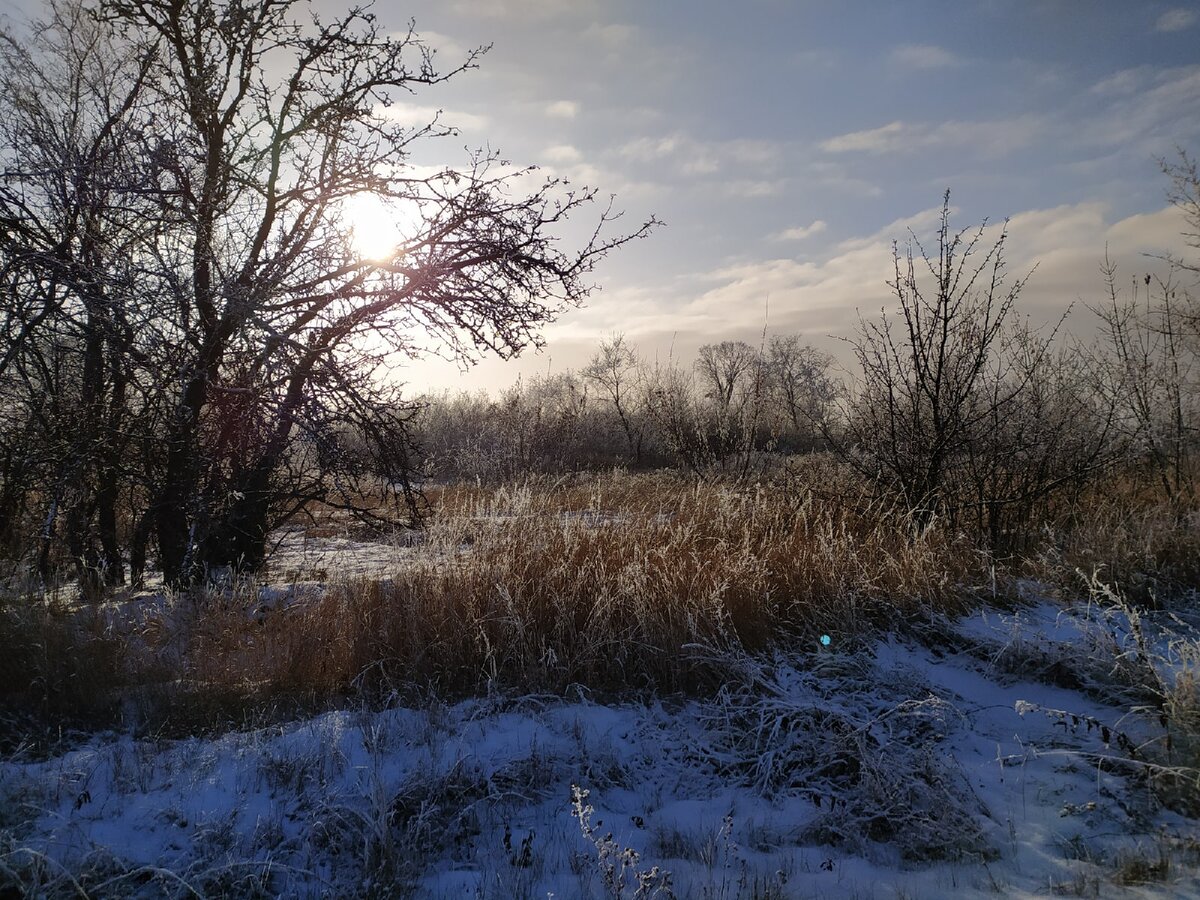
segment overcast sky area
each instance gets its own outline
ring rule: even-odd
[[[980,0],[880,2],[800,0],[381,0],[374,9],[384,27],[402,29],[411,18],[448,68],[478,44],[494,44],[477,69],[419,94],[396,112],[418,120],[439,110],[462,134],[426,149],[422,163],[461,164],[464,146],[490,145],[509,159],[614,193],[632,225],[654,212],[668,225],[608,259],[595,274],[601,288],[585,309],[569,312],[546,331],[547,349],[512,362],[488,360],[463,375],[452,363],[424,362],[406,370],[413,389],[500,387],[527,373],[580,368],[603,337],[621,331],[648,357],[691,359],[699,344],[728,339],[759,340],[765,324],[771,333],[800,333],[810,342],[834,351],[859,314],[874,315],[889,302],[892,239],[930,235],[944,189],[950,188],[957,225],[1011,219],[1009,258],[1015,275],[1038,263],[1021,305],[1037,321],[1051,320],[1071,303],[1096,302],[1104,289],[1100,269],[1106,247],[1128,277],[1153,265],[1143,254],[1179,250],[1181,223],[1168,209],[1158,158],[1174,156],[1178,146],[1200,155],[1200,4],[1123,0]],[[1082,334],[1092,326],[1085,308],[1076,310],[1071,327]],[[322,13],[343,12],[347,4],[313,0]],[[16,12],[35,0],[0,0]]]

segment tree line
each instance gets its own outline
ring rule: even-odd
[[[1071,336],[1064,323],[1034,329],[1018,304],[1030,273],[1012,278],[1006,263],[1007,225],[953,228],[947,192],[934,240],[927,248],[915,234],[894,246],[893,305],[875,317],[862,316],[846,342],[853,365],[848,373],[797,335],[763,337],[758,347],[740,340],[703,345],[692,362],[647,363],[621,334],[604,341],[582,369],[520,381],[493,397],[461,393],[427,397],[417,429],[427,475],[437,478],[502,479],[525,473],[561,473],[601,467],[678,468],[700,477],[742,477],[785,474],[798,453],[826,452],[854,470],[876,493],[911,514],[916,527],[969,528],[993,550],[1019,550],[1050,505],[1071,499],[1113,471],[1141,480],[1182,514],[1196,502],[1196,455],[1200,429],[1200,308],[1191,290],[1199,268],[1186,258],[1155,259],[1159,274],[1140,274],[1125,285],[1115,266],[1106,261],[1099,273],[1097,299],[1083,311],[1098,336],[1088,343]],[[1163,162],[1172,201],[1194,232],[1184,234],[1189,247],[1200,247],[1200,182],[1194,162],[1183,153],[1175,163]]]

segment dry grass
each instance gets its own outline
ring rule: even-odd
[[[1058,583],[1075,594],[1079,589],[1077,573],[1100,572],[1104,580],[1136,604],[1151,606],[1194,593],[1200,585],[1200,501],[1183,499],[1167,502],[1153,485],[1125,473],[1115,472],[1093,484],[1070,508],[1059,510],[1055,521],[1046,525],[1040,544],[1030,555],[1029,565],[1035,577]]]
[[[89,720],[111,716],[116,706],[114,690],[125,683],[123,655],[125,640],[108,626],[96,609],[73,610],[56,597],[42,602],[0,602],[0,753],[12,752],[29,735],[28,720],[70,725],[78,719]]]
[[[576,682],[599,688],[689,688],[704,672],[696,648],[759,650],[775,642],[814,641],[824,632],[843,642],[927,610],[962,607],[965,582],[976,576],[974,557],[936,533],[920,540],[885,516],[866,517],[805,496],[762,487],[694,485],[672,479],[616,476],[581,484],[524,483],[511,488],[444,491],[423,555],[385,582],[333,583],[320,598],[249,626],[237,600],[208,612],[189,659],[196,676],[211,683],[240,679],[321,692],[345,690],[365,676],[460,690],[499,685],[557,690]]]
[[[385,580],[337,580],[281,607],[262,612],[256,585],[168,598],[161,611],[122,627],[92,608],[71,611],[62,603],[19,601],[0,608],[0,708],[157,718],[163,709],[185,730],[197,723],[228,724],[250,705],[318,705],[369,689],[458,693],[498,688],[560,691],[575,683],[602,690],[694,690],[722,677],[713,667],[719,651],[814,645],[823,633],[843,647],[931,612],[951,613],[968,607],[980,593],[1004,591],[1006,576],[993,570],[969,537],[934,529],[918,537],[905,516],[871,501],[865,488],[828,461],[815,460],[782,484],[699,483],[670,473],[531,479],[495,488],[460,486],[431,489],[432,522],[419,553]],[[1072,511],[1077,523],[1047,530],[1047,541],[1022,572],[1079,588],[1075,567],[1111,559],[1104,577],[1127,591],[1130,583],[1177,587],[1200,578],[1200,535],[1178,511],[1164,512],[1126,491],[1095,492],[1092,509]]]

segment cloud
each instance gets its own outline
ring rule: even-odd
[[[430,124],[436,118],[440,125],[462,129],[479,130],[488,127],[489,121],[487,116],[457,111],[448,111],[431,106],[426,106],[403,103],[394,103],[389,106],[378,105],[374,111],[375,116],[407,127],[420,128]]]
[[[881,153],[890,149],[912,128],[899,121],[895,121],[881,127],[844,134],[828,139],[820,144],[821,149],[828,153],[869,152]]]
[[[809,162],[804,170],[804,181],[815,187],[820,187],[839,196],[878,197],[883,194],[883,188],[861,177],[862,171],[852,172],[841,160],[836,159],[819,159]]]
[[[578,149],[571,145],[560,144],[549,147],[544,151],[543,156],[548,160],[555,163],[566,164],[579,163],[582,159],[582,155]]]
[[[1200,65],[1165,69],[1141,67],[1120,72],[1094,85],[1091,91],[1109,99],[1108,107],[1085,121],[1072,124],[1070,137],[1077,145],[1119,148],[1127,156],[1146,158],[1170,153],[1173,147],[1200,136]]]
[[[943,48],[933,45],[926,45],[910,44],[895,48],[890,55],[893,62],[903,67],[924,70],[958,66],[962,64],[963,60],[953,53]]]
[[[560,118],[571,119],[575,118],[578,114],[580,107],[578,103],[570,100],[559,100],[547,104],[544,111],[547,116],[554,118]]]
[[[840,242],[828,257],[816,260],[774,259],[748,260],[717,268],[701,275],[697,283],[708,286],[680,311],[675,327],[696,332],[709,342],[761,330],[760,314],[766,294],[770,295],[771,331],[846,334],[853,330],[858,311],[869,318],[892,305],[892,239],[904,240],[910,227],[929,249],[941,209],[936,207],[896,221],[875,233]],[[1100,269],[1106,249],[1125,277],[1141,273],[1161,265],[1145,255],[1185,251],[1180,233],[1187,226],[1178,210],[1171,207],[1110,222],[1104,203],[1083,203],[1022,212],[1009,219],[1006,253],[1012,280],[1037,267],[1021,296],[1019,309],[1037,324],[1055,321],[1072,302],[1077,304],[1070,330],[1081,335],[1090,334],[1096,323],[1079,301],[1100,301],[1104,289]],[[980,247],[990,247],[1003,226],[990,224]],[[952,228],[971,225],[954,217]]]
[[[965,149],[977,151],[987,156],[1000,156],[1029,145],[1045,127],[1042,120],[1034,116],[1022,116],[1012,119],[985,121],[949,121],[935,124],[894,121],[881,127],[835,136],[820,143],[820,149],[830,154],[853,153],[877,154],[942,149]]]
[[[781,241],[800,241],[826,230],[827,224],[822,220],[817,220],[806,226],[797,226],[788,228],[772,236],[774,240]]]
[[[590,38],[611,51],[625,49],[638,38],[640,33],[638,28],[629,24],[615,23],[605,24],[593,23],[584,30],[584,36]]]
[[[1130,96],[1142,89],[1153,79],[1155,72],[1152,66],[1144,65],[1133,68],[1121,70],[1103,79],[1092,86],[1090,92],[1097,95],[1106,96]]]
[[[647,360],[674,358],[687,363],[702,344],[731,339],[758,341],[765,322],[772,334],[800,333],[804,340],[831,352],[853,368],[842,338],[853,333],[860,313],[869,320],[894,307],[894,298],[887,282],[893,278],[892,239],[904,240],[910,226],[929,248],[941,207],[923,210],[893,222],[878,231],[841,242],[821,258],[802,261],[790,258],[743,258],[705,271],[652,284],[613,286],[584,309],[573,311],[547,330],[547,353],[512,363],[488,362],[465,378],[456,372],[417,379],[423,384],[452,387],[469,386],[491,388],[512,382],[518,372],[546,371],[550,358],[556,371],[583,366],[601,337],[616,330],[625,334]],[[1038,264],[1020,297],[1017,312],[1029,316],[1035,326],[1056,322],[1070,304],[1076,304],[1066,330],[1088,340],[1098,324],[1084,304],[1103,302],[1104,288],[1100,267],[1106,251],[1118,265],[1121,282],[1162,267],[1145,253],[1185,252],[1180,232],[1187,226],[1178,210],[1168,208],[1111,221],[1104,203],[1083,203],[1023,211],[1010,218],[1007,250],[1010,278],[1022,277]],[[990,225],[984,239],[986,247],[999,233],[1000,223]],[[973,224],[955,215],[953,227]]]
[[[596,4],[593,0],[455,0],[450,5],[450,9],[458,16],[470,19],[486,18],[519,20],[524,19],[547,19],[591,13]]]
[[[908,239],[911,233],[921,235],[934,229],[940,222],[942,207],[930,207],[908,216],[899,218],[870,234],[847,238],[837,245],[837,249],[843,251],[859,250],[865,247],[887,247],[889,255],[893,240],[902,243]],[[951,206],[949,211],[952,217],[958,213],[957,207]]]
[[[456,39],[443,33],[426,29],[421,29],[416,33],[420,40],[433,51],[438,54],[439,62],[458,63],[465,59],[472,48],[468,48]],[[406,34],[403,32],[399,32],[395,35]]]
[[[796,52],[789,58],[796,66],[820,69],[831,69],[839,63],[839,54],[831,48],[821,48],[819,49],[808,49]]]
[[[678,132],[664,136],[635,138],[617,149],[617,154],[624,159],[644,164],[670,162],[682,175],[693,176],[711,175],[731,168],[739,172],[752,168],[759,174],[772,169],[782,156],[782,147],[778,142],[749,139],[736,139],[724,141],[702,141]]]
[[[1173,8],[1162,14],[1156,22],[1155,30],[1159,32],[1175,32],[1188,29],[1197,22],[1200,17],[1195,10],[1183,8]]]
[[[783,178],[781,179],[734,179],[723,182],[721,186],[723,193],[729,196],[739,198],[757,198],[778,197],[785,191],[791,179]]]
[[[644,137],[631,140],[618,149],[619,154],[624,157],[635,161],[646,162],[669,157],[678,151],[682,143],[682,138],[676,135],[657,138]]]

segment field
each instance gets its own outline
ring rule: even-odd
[[[1110,484],[1082,529],[1045,531],[1038,548],[1000,566],[964,534],[922,530],[871,499],[831,463],[816,460],[791,478],[754,484],[620,473],[429,488],[433,517],[426,533],[362,534],[331,511],[281,535],[264,576],[180,594],[157,587],[86,605],[67,584],[34,598],[16,596],[3,608],[5,712],[0,781],[0,880],[30,896],[161,896],[682,897],[1177,896],[1200,892],[1200,621],[1189,583],[1195,527],[1160,512],[1132,520]]]

